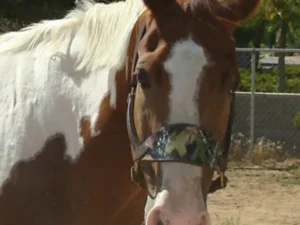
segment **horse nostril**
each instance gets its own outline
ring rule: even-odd
[[[164,225],[162,221],[160,220],[158,220],[157,225]]]
[[[145,222],[146,225],[169,225],[170,223],[168,219],[165,215],[161,210],[161,207],[153,207],[148,214],[148,216]]]
[[[208,212],[204,212],[200,214],[200,224],[198,225],[210,225],[211,224],[210,220],[210,216],[209,216]]]

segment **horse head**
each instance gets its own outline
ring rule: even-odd
[[[136,63],[131,78],[132,89],[128,99],[127,120],[128,132],[132,147],[132,155],[135,163],[132,169],[132,178],[148,191],[148,197],[145,209],[145,224],[150,225],[166,224],[173,225],[193,224],[200,225],[209,224],[209,216],[206,205],[207,194],[215,189],[218,184],[224,187],[227,180],[224,174],[226,168],[230,138],[230,131],[233,114],[234,93],[239,83],[239,77],[234,42],[231,35],[238,22],[247,18],[256,7],[258,1],[241,0],[237,1],[207,1],[185,0],[180,1],[170,0],[143,0],[148,9],[144,17],[144,25],[140,34],[141,39],[137,48]],[[212,181],[214,171],[219,172],[220,178],[216,181]]]

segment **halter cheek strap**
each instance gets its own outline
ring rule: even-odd
[[[133,117],[134,113],[133,111],[133,107],[135,96],[135,92],[137,84],[137,78],[134,74],[138,59],[138,46],[140,41],[146,32],[146,23],[145,19],[144,19],[141,26],[138,31],[135,45],[134,50],[134,54],[132,60],[131,70],[129,72],[128,70],[128,66],[126,66],[126,78],[130,88],[130,92],[127,99],[127,109],[126,120],[128,135],[131,145],[134,150],[137,146],[139,141],[137,138],[137,133],[134,124],[129,121],[134,121],[132,117]],[[131,180],[135,182],[142,188],[146,188],[146,186],[144,176],[140,168],[139,162],[134,160],[134,164],[131,168],[130,170]],[[134,156],[134,151],[132,151],[132,155]]]

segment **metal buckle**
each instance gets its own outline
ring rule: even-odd
[[[130,93],[128,95],[127,100],[127,104],[129,102],[130,98],[131,98],[135,95],[135,91],[133,90],[136,88],[132,87]]]
[[[136,182],[136,175],[133,165],[130,170],[130,174],[131,178],[132,181]]]
[[[131,180],[138,184],[138,186],[142,188],[143,187],[144,187],[143,177],[138,173],[136,172],[134,166],[132,166],[130,170],[130,172]]]
[[[225,176],[224,172],[220,172],[220,177],[221,181],[220,179],[221,183],[221,187],[222,189],[225,188]]]

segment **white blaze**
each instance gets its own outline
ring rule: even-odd
[[[147,221],[147,225],[153,225],[153,219],[151,222],[151,217],[155,210],[159,210],[160,219],[166,224],[173,225],[179,225],[210,224],[203,221],[203,217],[208,217],[204,200],[202,194],[201,181],[203,174],[202,168],[187,164],[168,162],[170,163],[162,163],[162,186],[155,200],[148,198],[145,210],[145,221]],[[200,78],[203,67],[207,62],[203,49],[191,39],[187,39],[174,45],[170,55],[164,64],[165,68],[171,76],[169,77],[171,88],[170,97],[170,109],[169,116],[167,124],[178,123],[189,123],[199,125],[199,108],[198,101],[200,82]]]
[[[179,42],[174,45],[170,56],[167,60],[164,65],[170,76],[169,78],[171,87],[170,100],[170,110],[169,119],[168,123],[174,123],[183,122],[195,124],[199,124],[199,114],[198,97],[200,81],[200,75],[203,67],[207,61],[202,48],[198,45],[191,39],[186,39],[186,40]]]

